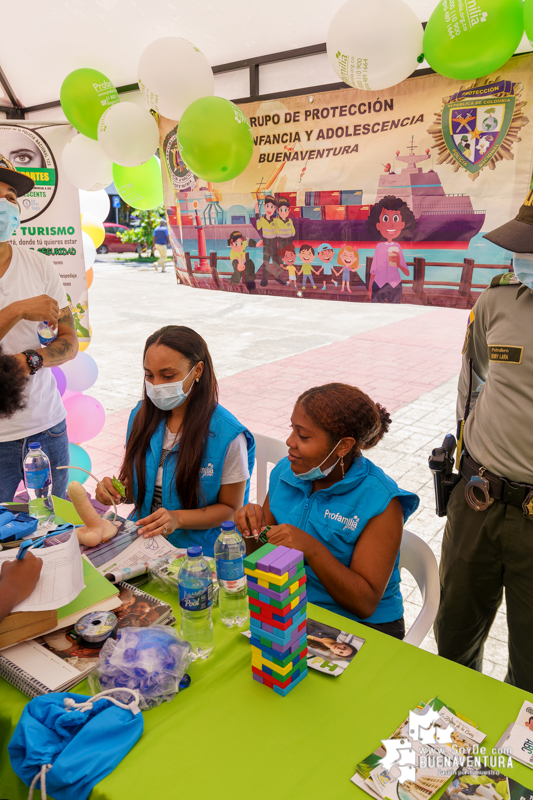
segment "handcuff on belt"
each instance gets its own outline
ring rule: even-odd
[[[467,482],[465,489],[465,498],[470,507],[476,511],[484,511],[492,505],[495,500],[513,505],[522,509],[523,514],[526,519],[533,521],[533,486],[526,484],[515,483],[505,478],[493,475],[480,465],[467,453],[463,453],[460,466],[460,474]],[[482,494],[483,500],[476,494],[476,490]]]
[[[482,476],[485,471],[485,467],[481,467],[477,476],[472,476],[465,487],[465,498],[470,507],[476,511],[484,511],[494,503],[494,499],[490,495],[490,482]],[[476,488],[483,493],[483,499],[481,502],[474,494]]]

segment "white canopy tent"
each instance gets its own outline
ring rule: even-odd
[[[23,3],[7,0],[2,7],[3,37],[0,60],[0,117],[57,120],[65,119],[58,104],[61,84],[66,74],[79,67],[91,67],[101,70],[129,99],[144,103],[136,89],[138,59],[145,47],[158,38],[171,35],[187,38],[203,51],[216,73],[215,93],[229,99],[266,98],[304,89],[313,89],[340,84],[328,61],[324,44],[331,19],[344,0],[208,0],[200,3],[181,0],[91,0],[27,0]],[[436,4],[436,0],[407,0],[422,22],[427,20]],[[531,49],[525,36],[517,52]]]

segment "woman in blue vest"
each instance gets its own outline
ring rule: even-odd
[[[268,494],[263,507],[251,503],[237,512],[235,521],[243,536],[256,538],[265,525],[272,526],[267,536],[270,543],[300,549],[305,555],[308,601],[399,638],[405,635],[402,597],[400,591],[399,553],[404,522],[419,506],[419,497],[402,489],[361,453],[377,444],[389,428],[390,418],[386,410],[357,388],[342,383],[333,383],[308,390],[298,398],[291,419],[293,430],[287,441],[288,457],[281,460],[271,472]]]
[[[134,515],[141,535],[148,537],[163,533],[175,547],[202,546],[204,554],[211,555],[223,521],[233,519],[235,511],[247,502],[250,476],[254,465],[255,443],[252,435],[231,413],[218,404],[218,387],[210,354],[204,339],[189,327],[170,325],[159,329],[147,339],[144,352],[145,387],[142,399],[130,415],[125,456],[119,477],[127,489],[128,501],[136,503]],[[108,477],[101,481],[117,502],[123,501]],[[109,499],[99,486],[95,495],[102,504],[110,505]]]

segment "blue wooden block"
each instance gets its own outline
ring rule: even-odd
[[[301,673],[297,679],[291,682],[288,686],[283,689],[275,685],[273,687],[274,692],[280,695],[285,697],[293,688],[307,676],[308,670],[306,669]]]

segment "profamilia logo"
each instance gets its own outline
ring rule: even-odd
[[[338,513],[331,513],[327,508],[324,514],[324,518],[339,522],[344,525],[343,530],[350,530],[355,531],[358,525],[359,521],[359,517],[355,516],[352,518],[345,517]]]
[[[93,84],[93,87],[97,93],[108,89],[113,89],[113,84],[109,81],[107,81],[100,84],[96,83]]]
[[[477,4],[476,0],[467,0],[467,5],[466,5],[468,17],[470,22],[470,26],[473,26],[481,22],[485,22],[488,16],[488,12],[484,12]]]

